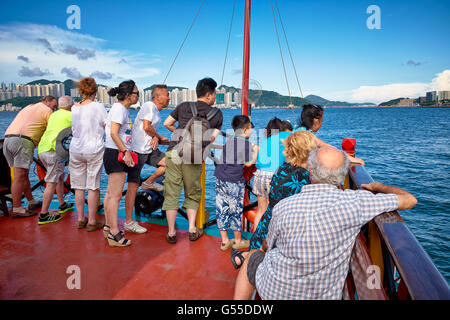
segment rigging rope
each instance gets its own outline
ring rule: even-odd
[[[203,0],[192,22],[182,43],[178,50],[178,51],[173,61],[165,78],[163,82],[163,84],[166,84],[166,79],[167,81],[168,76],[172,69],[179,54],[180,53],[183,46],[198,16],[203,5],[206,0]]]
[[[286,69],[282,52],[282,49],[280,41],[277,27],[275,14],[272,0],[270,1],[272,10],[274,25],[276,34],[281,57],[284,74],[287,87],[288,91],[289,98],[290,102],[290,105],[293,105],[288,81]],[[294,123],[295,121],[295,117],[294,108],[291,108],[293,113],[294,119]]]
[[[280,21],[284,35],[287,46],[291,61],[293,67],[297,82],[300,92],[302,98],[304,98],[300,84],[295,66],[291,52],[288,40],[286,34],[283,22],[282,21],[282,20],[279,8],[277,2],[277,0],[273,0],[275,1],[275,5],[277,9]]]
[[[234,0],[233,8],[232,13],[231,20],[228,37],[226,49],[226,51],[223,68],[222,73],[220,88],[221,86],[222,88],[225,69],[227,58],[228,53],[229,45],[231,34],[233,22],[235,9],[236,4],[236,0]]]

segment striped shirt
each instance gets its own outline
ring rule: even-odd
[[[334,186],[325,184],[304,185],[301,192],[281,201],[275,206],[267,237],[268,250],[263,261],[258,267],[256,275],[256,287],[261,298],[275,300],[332,299],[341,299],[345,280],[348,272],[350,258],[356,237],[363,225],[379,214],[398,209],[398,197],[394,194],[379,194],[375,195],[365,190],[341,190]]]

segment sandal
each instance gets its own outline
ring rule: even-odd
[[[116,235],[113,235],[110,230],[108,233],[107,239],[109,246],[113,247],[117,246],[118,247],[123,247],[131,245],[131,241],[125,238],[124,239],[123,232],[119,231]]]
[[[107,239],[110,229],[110,226],[109,226],[105,224],[103,227],[103,234],[105,239]],[[124,232],[123,231],[119,231],[119,234],[120,232],[123,236],[124,234]]]
[[[91,232],[103,227],[104,226],[104,222],[97,222],[93,225],[89,224],[87,224],[87,232]]]
[[[105,239],[107,239],[109,231],[110,231],[110,226],[109,226],[105,224],[103,227],[103,234]]]
[[[225,251],[229,249],[234,243],[234,239],[232,239],[227,242],[229,243],[221,243],[220,249],[223,251]]]
[[[236,249],[232,248],[230,253],[231,257],[231,261],[235,269],[239,269],[242,265],[244,263],[245,259],[241,251]],[[235,260],[236,257],[238,257],[241,263],[241,264],[238,265]]]
[[[250,241],[249,240],[245,240],[243,239],[238,243],[235,242],[232,246],[232,248],[237,249],[244,249],[249,248],[250,244]]]
[[[83,221],[78,221],[78,224],[77,228],[80,229],[85,228],[88,223],[88,219],[85,217]]]
[[[195,241],[199,239],[204,234],[203,229],[196,228],[196,231],[191,233],[190,231],[189,234],[189,240],[191,241]]]

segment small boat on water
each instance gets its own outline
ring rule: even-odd
[[[38,226],[36,219],[30,218],[12,220],[8,215],[8,204],[12,177],[2,152],[0,154],[0,193],[3,215],[0,219],[0,255],[2,272],[0,276],[0,299],[133,299],[216,300],[232,298],[237,271],[232,268],[229,255],[218,250],[220,239],[214,220],[210,220],[204,204],[205,196],[205,170],[201,178],[203,184],[202,201],[197,218],[197,227],[204,228],[206,234],[196,242],[188,242],[188,231],[179,230],[179,243],[170,246],[165,239],[166,227],[164,216],[150,215],[160,209],[163,195],[156,192],[139,193],[136,203],[136,214],[149,216],[143,225],[150,231],[143,235],[130,235],[133,245],[126,249],[108,247],[101,233],[88,233],[76,229],[76,214],[70,211],[55,225]],[[418,299],[450,299],[450,292],[448,284],[397,212],[388,212],[378,216],[363,227],[356,240],[343,293],[343,299],[401,300]],[[250,15],[251,2],[246,0],[241,114],[252,115],[248,102],[249,90]],[[360,189],[362,185],[373,181],[363,166],[350,167],[344,188]],[[247,190],[244,210],[245,224],[247,231],[257,203],[250,203],[250,198]],[[355,154],[354,141],[343,138],[343,149],[349,153]],[[44,183],[41,177],[40,182],[32,187],[33,191]],[[36,166],[43,168],[42,164],[35,158]],[[248,182],[252,175],[251,170],[247,174]],[[67,181],[68,193],[71,182]],[[180,208],[179,213],[184,216],[184,212]],[[4,144],[1,138],[0,147]]]

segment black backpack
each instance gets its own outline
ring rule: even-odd
[[[198,113],[196,103],[192,102],[190,104],[193,117],[188,122],[185,127],[183,132],[179,138],[178,143],[175,147],[179,156],[185,164],[201,164],[211,152],[211,145],[212,131],[210,125],[210,120],[219,112],[219,108],[213,108],[205,117],[201,117]]]

